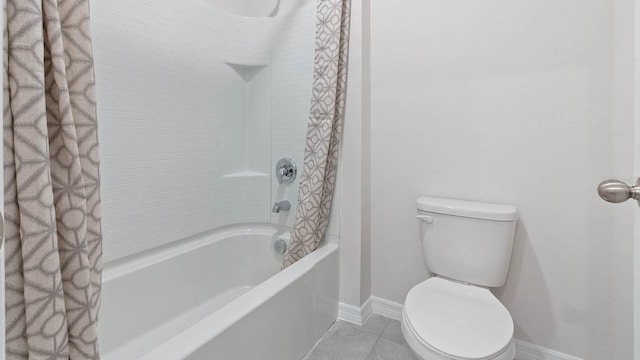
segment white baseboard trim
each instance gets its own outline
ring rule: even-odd
[[[363,325],[374,313],[373,309],[371,296],[363,305],[361,309],[361,317]]]
[[[344,321],[355,324],[361,327],[362,323],[361,310],[359,307],[344,303],[339,303],[338,314],[338,319]]]
[[[352,323],[360,326],[366,322],[372,314],[380,315],[392,319],[400,321],[402,314],[402,309],[403,305],[389,300],[372,296],[360,307],[342,303],[339,304],[339,310],[338,319]],[[537,345],[515,339],[516,355],[515,360],[582,360],[582,359]]]
[[[401,319],[402,309],[402,305],[382,298],[372,296],[360,307],[344,303],[339,303],[338,319],[352,323],[360,326],[366,322],[372,314],[376,314],[399,321]]]
[[[359,307],[344,303],[339,303],[338,319],[352,323],[361,326],[366,322],[373,313],[372,303],[372,299],[370,298],[360,307]]]
[[[373,313],[387,317],[395,320],[400,321],[402,317],[402,311],[403,305],[398,303],[381,298],[373,296],[370,299],[372,303]]]
[[[582,360],[582,359],[566,354],[553,350],[549,349],[520,340],[516,339],[515,341],[516,351],[516,360]]]

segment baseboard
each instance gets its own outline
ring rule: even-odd
[[[372,314],[375,314],[399,321],[402,315],[402,304],[397,303],[389,300],[373,296],[371,296],[361,307],[340,303],[338,318],[341,320],[353,323],[360,326],[365,323]],[[516,352],[516,356],[515,360],[583,360],[576,357],[516,339],[515,342]]]
[[[344,303],[340,303],[339,306],[338,319],[340,320],[349,322],[360,326],[366,322],[373,313],[399,321],[401,319],[402,309],[402,305],[388,300],[372,296],[360,307]]]
[[[363,322],[362,323],[361,311],[360,307],[359,307],[344,303],[339,303],[338,315],[338,319],[344,321],[355,324],[361,326]]]
[[[400,321],[402,316],[402,311],[403,305],[398,303],[381,298],[372,296],[370,299],[372,303],[373,313],[387,317],[395,320]]]
[[[359,307],[344,303],[339,303],[338,319],[352,323],[360,326],[366,322],[373,313],[372,303],[372,299],[370,298],[360,307]]]
[[[372,303],[372,298],[370,297],[363,305],[361,309],[361,315],[362,323],[364,324],[373,314],[374,313]]]
[[[516,360],[582,360],[582,359],[566,354],[553,350],[549,349],[520,340],[516,339],[515,341],[516,349]]]

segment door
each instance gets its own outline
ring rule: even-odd
[[[611,241],[614,260],[612,271],[612,286],[614,302],[614,322],[613,346],[615,358],[630,358],[632,350],[634,360],[640,360],[640,205],[640,183],[638,179],[640,173],[640,30],[636,24],[640,24],[640,7],[635,0],[614,0],[613,46],[614,50],[613,57],[611,119],[612,128],[611,149],[612,159],[611,174],[603,174],[603,177],[614,177],[617,181],[605,181],[598,186],[598,194],[606,200],[617,204],[611,207],[613,231]]]
[[[619,253],[628,247],[633,249],[631,268],[626,270],[631,273],[629,279],[633,284],[633,329],[622,326],[621,332],[632,332],[634,352],[634,359],[640,359],[640,305],[640,225],[640,206],[628,206],[613,210],[613,217],[614,230],[612,236],[612,243],[615,258],[617,247]],[[603,200],[613,203],[636,202],[640,205],[640,177],[635,182],[630,184],[618,179],[606,180],[599,184],[597,190],[598,194]],[[614,306],[622,300],[623,305],[625,301],[619,298],[626,293],[621,288],[625,286],[624,266],[612,269],[615,275],[612,279],[612,285],[614,289]],[[617,318],[625,316],[625,310],[621,309],[620,313],[614,311],[614,323],[618,326],[623,323]],[[631,156],[632,169],[638,175],[637,156]],[[633,140],[634,145],[638,145],[638,137],[634,133]],[[626,346],[623,340],[620,346]],[[620,284],[616,292],[616,284]],[[616,300],[616,293],[619,295]],[[624,333],[623,337],[628,336]]]
[[[611,238],[602,240],[611,242],[612,269],[611,285],[613,314],[612,358],[640,360],[640,207],[635,199],[640,199],[640,188],[638,181],[640,174],[640,31],[640,2],[633,0],[613,0],[613,61],[611,91],[611,174],[602,174],[602,178],[613,178],[620,181],[614,182],[610,181],[598,186],[599,196],[616,204],[601,204],[610,207],[612,231]]]
[[[634,287],[634,359],[640,360],[640,206],[636,206],[632,211],[633,221],[634,226],[633,231],[634,255],[633,257],[634,269],[633,283]],[[640,80],[640,30],[636,28],[636,50],[635,61],[636,65],[635,80],[635,110],[633,133],[634,139],[633,160],[634,174],[640,177]],[[637,11],[636,19],[640,19],[640,6],[635,11]]]

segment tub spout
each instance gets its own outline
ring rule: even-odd
[[[272,208],[272,212],[274,213],[278,213],[281,211],[286,211],[290,210],[291,206],[291,203],[287,200],[282,200],[284,201],[275,202]]]

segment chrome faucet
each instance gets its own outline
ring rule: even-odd
[[[275,202],[272,208],[272,212],[274,213],[278,213],[281,211],[286,211],[290,210],[291,206],[291,205],[290,201],[286,200],[282,200],[284,201]]]
[[[297,167],[294,161],[290,158],[284,157],[279,160],[276,166],[276,174],[279,184],[287,184],[291,183],[295,180],[297,172]]]

